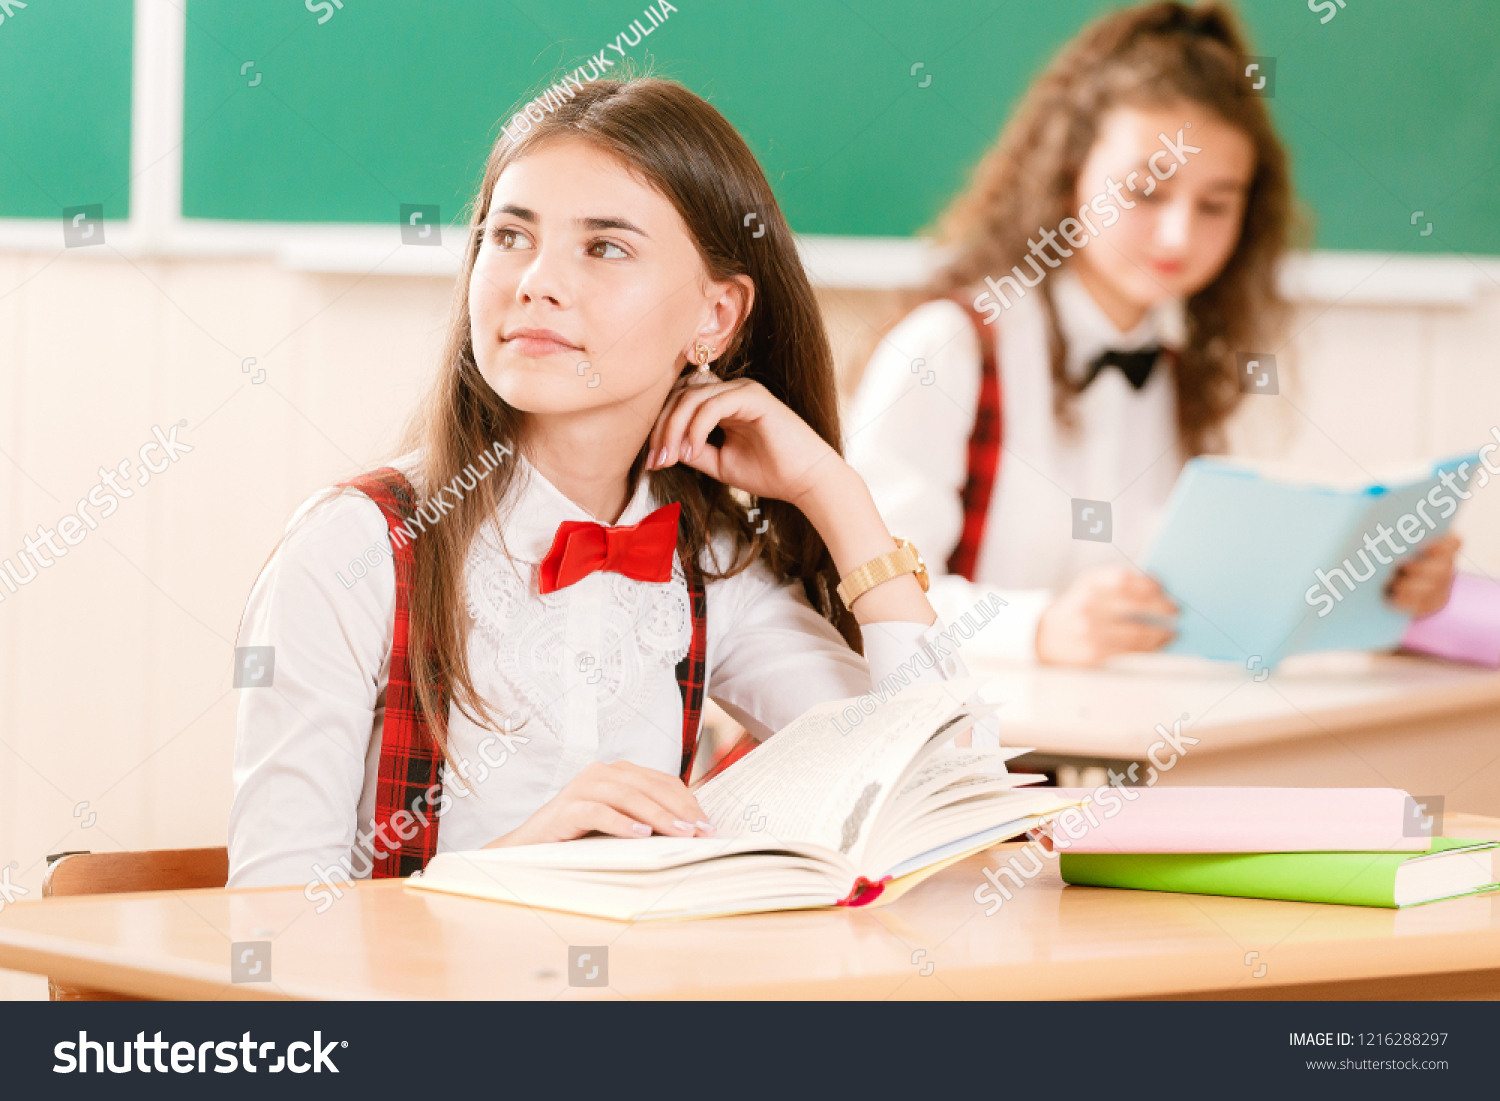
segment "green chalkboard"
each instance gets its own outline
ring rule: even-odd
[[[684,0],[635,47],[632,21],[651,27],[644,0],[424,0],[187,1],[182,212],[188,218],[302,222],[393,222],[402,203],[436,204],[450,222],[471,192],[503,112],[617,39],[631,58],[708,96],[739,127],[764,165],[795,229],[807,233],[903,236],[928,224],[994,137],[1025,85],[1079,25],[1112,5],[1101,0],[817,0]],[[1494,0],[1348,0],[1343,8],[1311,10],[1303,0],[1246,0],[1241,4],[1257,54],[1277,59],[1274,114],[1290,148],[1299,196],[1314,216],[1318,247],[1500,254],[1500,13]],[[0,26],[0,216],[54,216],[60,206],[106,200],[106,217],[119,217],[128,197],[129,2],[77,0],[22,8]]]
[[[122,219],[129,213],[133,5],[131,0],[32,0],[0,8],[0,217],[61,219],[64,208],[101,204],[105,219]]]

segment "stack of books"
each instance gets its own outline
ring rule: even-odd
[[[1436,816],[1401,789],[1363,789],[1182,787],[1120,790],[1106,813],[1089,806],[1065,812],[1045,828],[1058,853],[1062,879],[1073,885],[1397,908],[1500,889],[1500,842],[1436,837]],[[1063,799],[1087,799],[1089,792],[1058,789]]]

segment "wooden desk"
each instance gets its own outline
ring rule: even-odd
[[[1446,901],[1405,911],[1064,887],[1052,862],[989,918],[973,898],[986,866],[997,867],[1014,844],[954,865],[890,907],[629,925],[406,889],[400,881],[365,882],[318,916],[297,887],[63,898],[19,902],[0,913],[0,967],[47,972],[66,981],[168,998],[703,998],[1030,999],[1178,997],[1500,998],[1500,898],[1494,895]],[[272,983],[229,983],[230,944],[270,939]],[[567,981],[568,946],[608,946],[608,988],[571,988]],[[1454,836],[1500,838],[1500,821],[1458,817],[1449,822]]]
[[[1159,780],[1165,784],[1290,786],[1392,786],[1420,795],[1444,795],[1447,810],[1500,816],[1500,672],[1415,657],[1340,653],[1299,655],[1259,682],[1252,672],[1231,665],[1165,655],[1130,655],[1099,671],[967,662],[973,676],[996,676],[994,696],[1006,701],[1000,715],[1003,742],[1035,747],[1040,755],[1083,760],[1144,761],[1159,723],[1169,728],[1186,713],[1182,729],[1198,739]]]

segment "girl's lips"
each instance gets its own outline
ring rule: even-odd
[[[562,341],[544,337],[518,335],[505,341],[506,345],[520,354],[530,356],[545,356],[581,350]]]
[[[1153,271],[1162,276],[1175,276],[1181,274],[1184,268],[1184,264],[1179,261],[1153,261],[1150,265]]]

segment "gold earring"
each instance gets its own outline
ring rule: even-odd
[[[708,361],[717,349],[700,342],[695,345],[695,360],[698,366],[698,374],[705,375],[711,373]]]

